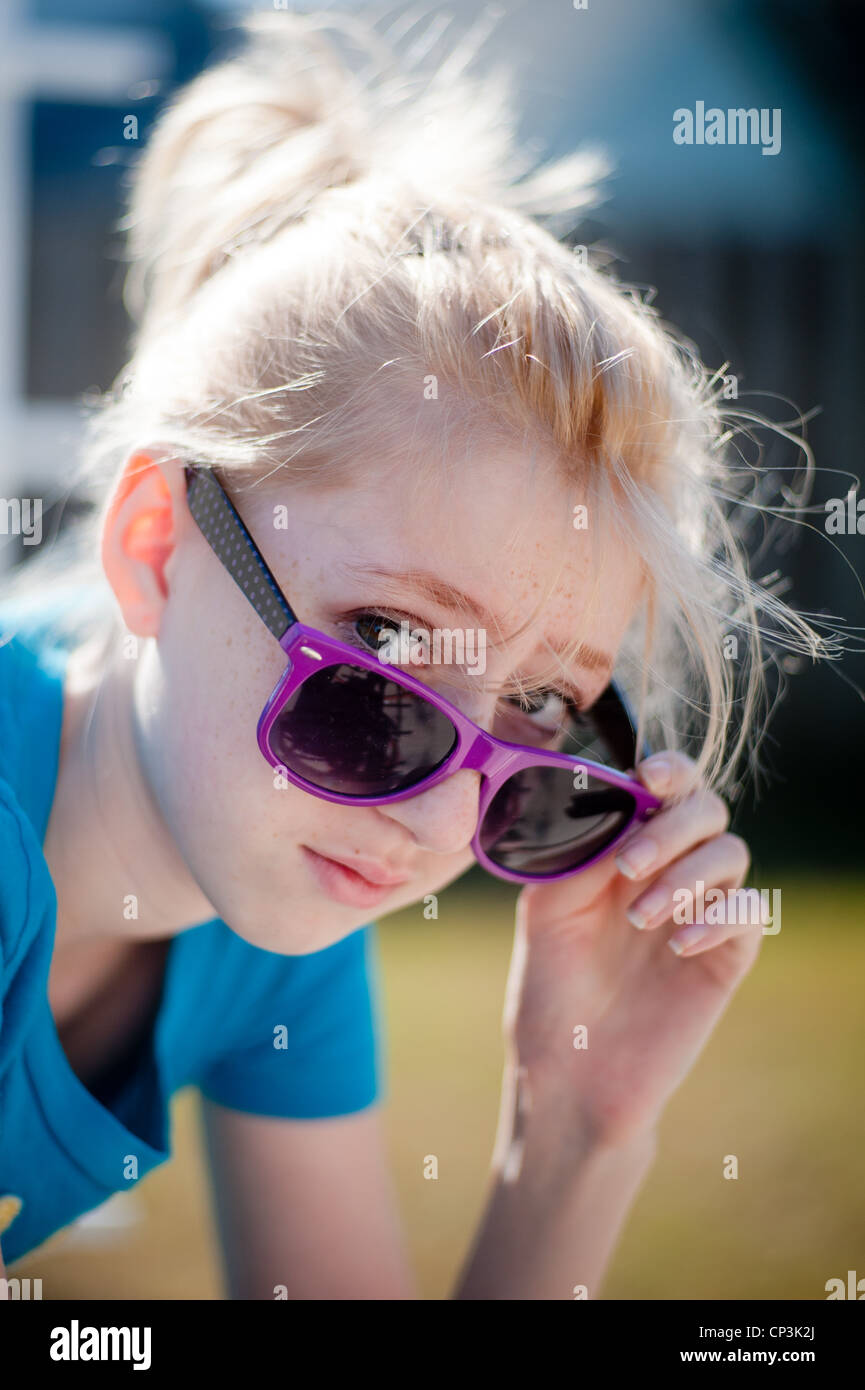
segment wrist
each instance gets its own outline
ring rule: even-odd
[[[603,1285],[604,1273],[624,1219],[647,1174],[657,1148],[654,1129],[635,1130],[614,1140],[591,1132],[574,1109],[552,1103],[552,1096],[535,1092],[526,1111],[511,1125],[506,1102],[491,1176],[494,1182],[466,1270],[455,1296],[462,1299],[571,1299],[579,1285],[594,1299]],[[506,1096],[513,1101],[516,1081],[527,1078],[507,1077]]]
[[[530,1065],[509,1047],[487,1205],[455,1297],[462,1299],[570,1299],[580,1286],[593,1298],[597,1297],[618,1232],[656,1154],[657,1140],[654,1125],[599,1125],[586,1098],[575,1093],[573,1074],[562,1076],[562,1068]]]
[[[493,1160],[495,1168],[502,1177],[514,1176],[527,1165],[553,1181],[558,1173],[572,1175],[575,1166],[597,1160],[631,1162],[637,1167],[649,1165],[656,1155],[658,1143],[657,1125],[644,1116],[627,1114],[613,1105],[598,1105],[576,1091],[571,1078],[543,1067],[529,1066],[512,1057],[505,1068],[499,1123]]]

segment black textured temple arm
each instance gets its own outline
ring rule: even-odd
[[[185,468],[188,504],[192,515],[211,547],[273,635],[278,639],[298,620],[283,595],[268,566],[229,497],[209,467],[196,464],[187,464]]]

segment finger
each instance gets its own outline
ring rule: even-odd
[[[521,919],[528,927],[535,923],[552,924],[558,922],[572,922],[581,914],[585,914],[597,901],[602,899],[612,881],[621,881],[613,859],[608,856],[577,874],[561,879],[528,884],[523,887],[518,898],[518,910]]]
[[[746,843],[736,835],[726,833],[718,836],[682,858],[677,860],[631,903],[627,911],[628,918],[639,930],[655,930],[673,917],[676,910],[700,900],[700,883],[704,895],[710,889],[724,883],[742,883],[750,864],[750,854]]]
[[[729,823],[729,811],[724,801],[714,792],[705,787],[692,792],[683,800],[658,812],[652,819],[615,857],[616,866],[625,877],[637,881],[644,879],[682,856],[692,847],[721,834],[726,830]]]
[[[756,956],[762,939],[763,927],[768,924],[762,920],[756,923],[752,920],[754,915],[748,908],[738,909],[735,904],[739,901],[736,896],[741,890],[731,888],[726,895],[725,915],[736,920],[710,924],[703,922],[689,924],[673,933],[667,944],[676,955],[685,958],[703,954],[731,941],[739,940],[749,948],[748,953]]]
[[[699,774],[696,763],[685,754],[678,750],[664,750],[653,754],[638,765],[636,769],[637,776],[652,793],[663,798],[679,798],[687,794],[695,787],[699,780]]]

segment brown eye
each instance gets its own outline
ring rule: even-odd
[[[374,651],[380,651],[384,635],[398,629],[393,620],[377,612],[363,612],[352,618],[352,628],[363,644]]]

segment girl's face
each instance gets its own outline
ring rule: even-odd
[[[410,456],[393,463],[357,458],[357,484],[340,490],[232,488],[233,499],[288,600],[303,622],[368,650],[378,650],[376,613],[386,614],[386,627],[475,628],[476,670],[431,664],[406,668],[450,698],[481,726],[515,742],[540,743],[560,713],[557,677],[544,683],[550,695],[531,697],[532,712],[520,710],[513,684],[517,673],[531,690],[552,661],[543,639],[560,646],[578,636],[585,649],[583,659],[565,670],[587,705],[605,688],[616,652],[640,596],[640,568],[623,546],[592,547],[591,530],[573,528],[574,497],[552,464],[498,449],[460,454],[447,480],[419,487]],[[465,769],[410,799],[378,807],[352,807],[326,802],[281,780],[257,748],[256,727],[262,707],[285,667],[282,651],[198,531],[175,484],[178,541],[166,567],[168,593],[156,636],[137,665],[135,699],[136,738],[144,772],[174,841],[214,911],[244,940],[289,955],[323,949],[360,926],[443,888],[475,862],[469,846],[476,827],[480,774]],[[329,859],[377,877],[403,881],[378,890],[327,865]],[[540,614],[520,635],[513,635],[547,592]],[[453,589],[473,600],[476,617],[459,607]]]

